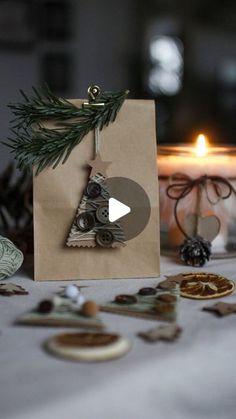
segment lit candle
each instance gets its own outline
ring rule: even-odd
[[[162,146],[158,147],[158,166],[160,181],[160,208],[162,228],[166,228],[169,247],[175,247],[181,244],[184,238],[177,226],[174,215],[174,209],[175,201],[169,198],[166,194],[166,190],[172,179],[174,174],[179,173],[187,175],[192,179],[196,179],[202,176],[219,176],[229,181],[236,190],[236,148],[225,146],[211,146],[207,138],[204,134],[199,134],[194,145]],[[221,227],[220,232],[212,244],[213,252],[224,252],[228,241],[228,227],[235,216],[236,198],[233,193],[229,198],[224,200],[220,199],[215,199],[216,203],[212,204],[207,198],[205,189],[202,197],[201,204],[201,213],[202,217],[214,214],[220,219]],[[178,207],[178,212],[179,218],[184,227],[185,217],[191,213],[196,213],[197,198],[197,188],[194,188],[191,193],[179,202]],[[214,194],[214,190],[209,185],[209,193]]]
[[[195,146],[182,145],[178,146],[163,146],[159,147],[159,151],[158,162],[159,174],[171,176],[170,175],[178,172],[185,173],[192,177],[197,177],[203,175],[217,175],[227,177],[232,177],[236,176],[236,151],[234,147],[219,146],[219,147],[210,146],[207,137],[203,134],[199,134],[197,138]]]

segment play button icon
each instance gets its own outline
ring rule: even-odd
[[[124,241],[128,241],[139,235],[146,227],[149,221],[151,211],[151,207],[148,195],[140,185],[131,179],[123,177],[112,177],[105,180],[110,194],[108,205],[109,207],[109,214],[108,218],[110,223],[118,221],[119,225],[122,227],[126,240]]]
[[[104,230],[112,231],[114,224],[123,230],[125,242],[131,240],[140,234],[148,224],[151,212],[151,205],[147,194],[140,184],[131,179],[123,177],[112,177],[101,181],[100,188],[96,188],[95,192],[98,192],[98,196],[86,199],[85,204],[89,213],[92,217],[93,222],[98,223],[98,226]]]
[[[131,212],[131,208],[120,201],[114,198],[110,198],[109,201],[109,220],[110,222],[114,222],[118,220]]]

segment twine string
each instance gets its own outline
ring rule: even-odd
[[[195,235],[199,235],[199,216],[201,216],[201,207],[203,192],[204,188],[202,184],[201,183],[197,189],[196,202],[196,214],[197,214],[195,230]]]
[[[100,132],[99,127],[96,127],[95,130],[95,158],[100,149]]]

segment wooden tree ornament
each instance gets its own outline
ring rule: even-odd
[[[70,247],[112,247],[112,248],[124,246],[125,236],[119,222],[109,223],[109,202],[110,194],[108,186],[106,183],[106,167],[112,163],[102,161],[100,154],[97,153],[95,160],[88,162],[92,169],[85,193],[83,195],[80,203],[66,244]]]
[[[107,176],[106,170],[111,163],[102,160],[99,150],[100,146],[100,136],[99,129],[95,127],[95,158],[87,163],[92,168],[87,186],[80,203],[66,243],[68,247],[99,247],[112,248],[124,246],[125,236],[123,230],[118,222],[113,223],[109,222],[109,203],[110,193],[109,188],[106,182]],[[83,105],[87,108],[99,106],[99,108],[105,104],[96,101],[100,94],[100,89],[96,86],[92,86],[89,90],[89,102]]]

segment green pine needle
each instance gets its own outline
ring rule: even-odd
[[[47,167],[56,167],[60,163],[64,164],[70,155],[72,151],[82,140],[87,133],[97,127],[101,130],[111,122],[114,122],[121,107],[129,92],[128,91],[110,92],[105,92],[99,97],[99,101],[105,104],[101,107],[77,107],[65,99],[59,98],[52,93],[46,84],[40,91],[33,87],[34,97],[29,97],[22,91],[20,91],[24,102],[8,105],[15,118],[11,121],[13,138],[9,138],[7,143],[3,142],[3,144],[9,147],[14,156],[17,161],[19,170],[35,166],[37,174]],[[42,123],[47,120],[51,120],[57,127],[53,129],[45,128]]]

